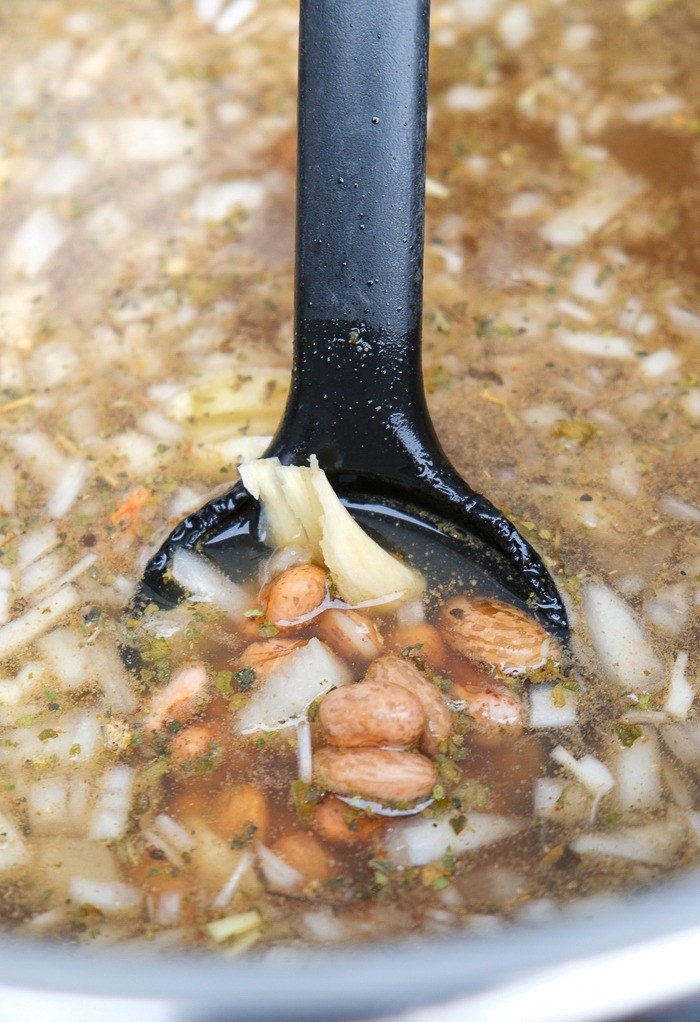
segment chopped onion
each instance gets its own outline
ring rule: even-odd
[[[11,818],[5,813],[0,813],[0,872],[8,871],[30,859],[31,854],[19,830]]]
[[[257,850],[258,861],[267,885],[271,890],[283,893],[288,893],[300,888],[304,882],[304,877],[284,860],[265,845],[259,844]]]
[[[245,874],[253,865],[254,857],[251,851],[247,850],[242,853],[238,862],[230,876],[213,901],[213,907],[217,909],[223,909],[229,904],[240,884],[241,880]]]
[[[583,589],[582,604],[594,648],[606,677],[627,690],[656,692],[663,683],[662,665],[631,608],[613,591],[600,583],[588,582]]]
[[[181,547],[177,549],[172,559],[171,572],[174,579],[177,583],[190,592],[192,601],[213,603],[219,608],[233,617],[241,617],[250,604],[250,596],[248,592],[225,575],[206,558]]]
[[[91,840],[117,840],[123,836],[127,827],[135,776],[135,770],[124,764],[119,764],[106,771],[101,780],[100,790],[89,828],[89,836]]]
[[[674,863],[686,839],[687,830],[674,820],[666,820],[635,827],[620,828],[603,832],[595,832],[582,834],[571,842],[570,848],[580,855],[588,855],[592,854],[610,857],[627,859],[651,865],[670,866]]]
[[[237,717],[235,726],[243,735],[259,731],[275,731],[288,726],[296,725],[311,703],[331,689],[348,683],[352,679],[348,667],[318,639],[312,638],[304,645],[295,649],[272,667],[267,675],[251,693],[250,698]]]
[[[687,717],[696,695],[695,689],[686,676],[688,661],[688,653],[683,651],[678,653],[672,670],[670,683],[665,704],[665,710],[670,716],[683,719]]]
[[[297,752],[298,770],[298,779],[308,784],[312,783],[313,773],[311,732],[310,726],[307,719],[301,719],[296,726]]]
[[[541,684],[531,687],[529,695],[530,707],[530,728],[557,728],[570,726],[576,722],[578,710],[578,697],[576,692],[566,689],[560,684]]]
[[[475,812],[465,813],[462,829],[457,833],[450,816],[435,819],[420,817],[404,823],[393,825],[388,829],[384,844],[389,858],[400,865],[419,866],[440,860],[448,851],[457,856],[500,841],[517,833],[527,826],[527,821],[519,818]]]
[[[75,460],[68,462],[59,480],[48,495],[45,508],[46,514],[51,518],[61,518],[69,511],[75,502],[84,486],[88,476],[88,465],[83,461]]]
[[[615,781],[608,767],[598,759],[590,755],[584,755],[581,759],[577,759],[563,747],[559,744],[551,753],[553,760],[562,766],[595,796],[590,818],[594,818],[600,799],[614,787]]]
[[[193,851],[196,846],[196,839],[190,832],[171,817],[166,814],[161,813],[156,816],[153,827],[160,832],[172,846],[185,855],[189,855]]]
[[[106,914],[117,914],[133,911],[141,904],[141,893],[137,888],[125,883],[99,881],[77,876],[71,879],[69,887],[69,894],[72,901],[78,904],[87,904]]]
[[[648,728],[627,747],[619,743],[614,743],[612,756],[608,763],[615,778],[615,797],[618,808],[623,812],[654,807],[660,802],[662,796],[661,773],[661,761],[658,742],[654,732]]]
[[[70,584],[43,599],[24,614],[8,622],[0,628],[0,647],[3,657],[10,656],[51,629],[56,623],[69,614],[79,603],[79,592]]]

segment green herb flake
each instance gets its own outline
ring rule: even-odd
[[[240,692],[244,692],[250,689],[255,682],[256,678],[255,672],[251,667],[247,667],[237,672],[233,676],[237,685],[237,690]],[[224,674],[228,672],[220,672]]]
[[[449,882],[447,878],[443,876],[439,876],[432,882],[431,886],[433,890],[437,891],[444,890],[448,886]]]
[[[225,670],[217,672],[214,678],[214,686],[225,696],[231,695],[232,691],[231,682],[234,674],[230,671]]]
[[[231,840],[230,847],[235,850],[243,849],[251,843],[258,829],[258,827],[252,822],[247,820],[238,828]]]
[[[634,743],[638,739],[642,736],[642,729],[640,725],[624,722],[620,722],[615,725],[615,732],[622,745],[626,748],[630,748]]]
[[[278,634],[278,630],[275,625],[269,622],[266,622],[260,625],[260,634],[265,638],[273,638]]]
[[[81,752],[81,745],[78,743],[74,743],[69,750],[69,758],[75,758],[79,756]]]
[[[298,816],[302,822],[308,822],[314,817],[316,805],[320,797],[321,792],[302,780],[298,779],[291,783],[291,790],[292,800]]]
[[[458,835],[463,831],[467,821],[465,814],[458,814],[458,815],[451,817],[449,822],[451,828],[456,835]]]
[[[149,784],[154,782],[161,778],[168,770],[170,766],[169,760],[166,758],[160,758],[153,763],[152,765],[145,769],[142,775],[144,781]]]
[[[263,616],[263,611],[255,608],[245,611],[243,615],[246,618],[259,618]]]
[[[33,722],[33,714],[26,714],[17,718],[16,723],[17,727],[30,727]]]
[[[47,741],[51,739],[59,737],[59,732],[52,728],[46,728],[41,731],[38,735],[39,740],[43,742]]]

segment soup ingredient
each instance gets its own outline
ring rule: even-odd
[[[349,609],[330,609],[319,616],[316,626],[319,637],[325,640],[338,655],[355,660],[370,661],[379,655],[385,642],[375,622],[368,615]]]
[[[312,564],[301,564],[290,568],[279,575],[262,591],[259,603],[265,618],[279,630],[289,631],[304,623],[317,611],[327,598],[327,577],[322,568]]]
[[[368,680],[331,691],[320,703],[319,719],[328,741],[333,745],[349,747],[370,745],[409,746],[417,742],[426,724],[423,706],[414,694],[402,686],[396,684]]]
[[[300,645],[296,645],[283,656],[278,656],[268,665],[259,683],[254,685],[250,698],[236,718],[236,729],[242,734],[249,734],[258,731],[275,731],[295,724],[313,702],[330,689],[348,683],[350,675],[346,665],[317,638],[312,638]]]
[[[475,597],[458,597],[449,601],[443,609],[440,616],[445,635],[453,648],[466,657],[491,666],[506,674],[521,674],[533,671],[559,658],[555,640],[533,619],[515,607],[498,600]]]
[[[314,756],[314,777],[317,782],[333,793],[392,803],[409,803],[430,794],[438,780],[438,774],[434,764],[424,756],[413,752],[384,749],[362,748],[351,749],[346,751],[327,747],[319,750]]]
[[[443,697],[437,686],[425,676],[406,658],[388,654],[372,662],[364,678],[368,682],[400,686],[415,696],[422,705],[425,717],[425,724],[422,735],[422,744],[425,752],[434,753],[442,742],[447,739],[451,728],[451,718]]]
[[[424,581],[421,575],[391,555],[363,531],[342,504],[313,456],[309,467],[282,466],[277,459],[267,459],[241,465],[240,470],[243,483],[252,495],[261,501],[266,511],[269,545],[280,546],[300,543],[308,548],[313,559],[326,565],[339,595],[346,603],[357,606],[369,603],[380,603],[388,610],[421,594],[424,588]]]
[[[486,679],[482,687],[474,687],[458,680],[452,683],[450,690],[450,698],[461,704],[466,712],[477,724],[477,740],[488,740],[496,735],[500,737],[508,736],[511,740],[521,733],[523,726],[524,708],[522,699],[503,685],[497,685]]]

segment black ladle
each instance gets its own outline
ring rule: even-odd
[[[265,455],[301,466],[315,453],[335,488],[351,509],[374,508],[375,516],[410,517],[418,526],[461,546],[509,591],[532,608],[543,623],[561,635],[567,631],[566,613],[553,581],[536,552],[497,509],[465,484],[443,454],[428,415],[421,374],[421,335],[429,17],[429,0],[301,0],[300,33],[294,359],[291,388],[282,422]],[[256,535],[258,506],[240,484],[181,522],[146,568],[140,597],[168,605],[183,596],[168,574],[169,560],[177,547],[197,548],[229,571],[239,548]]]

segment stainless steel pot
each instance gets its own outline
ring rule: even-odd
[[[352,951],[318,952],[290,951],[235,963],[194,954],[165,957],[112,949],[89,953],[58,946],[5,940],[0,947],[0,1021],[32,1016],[53,1022],[126,1018],[156,1022],[349,1022],[374,1018],[405,1022],[593,1022],[689,1022],[700,1017],[700,877],[695,874],[623,901],[591,902],[541,925],[514,925],[487,936],[470,936],[445,942],[387,945]]]

